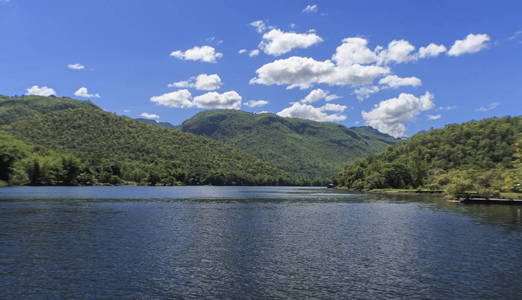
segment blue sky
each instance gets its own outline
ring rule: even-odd
[[[0,0],[0,95],[50,94],[91,100],[106,110],[135,118],[141,114],[177,124],[203,109],[232,108],[255,112],[266,111],[282,115],[338,122],[347,126],[370,125],[395,136],[410,135],[420,130],[494,116],[520,115],[522,111],[522,22],[520,18],[521,1],[208,1],[79,1]]]

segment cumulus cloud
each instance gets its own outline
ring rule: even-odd
[[[186,89],[176,91],[172,92],[163,94],[159,96],[154,96],[150,98],[151,101],[157,104],[169,107],[173,107],[186,108],[194,106],[191,101],[192,99],[192,94]]]
[[[246,53],[248,50],[246,49],[241,49],[237,52],[240,54]]]
[[[404,86],[418,86],[422,85],[422,83],[420,79],[416,77],[404,77],[402,78],[396,75],[389,75],[379,80],[379,84],[384,85],[387,87],[392,88],[396,88]]]
[[[229,91],[221,94],[216,92],[209,92],[200,96],[194,97],[193,104],[200,108],[208,108],[231,109],[239,109],[241,106],[242,97],[238,93],[234,91]]]
[[[435,115],[431,115],[429,113],[427,116],[428,120],[436,120],[441,118],[441,115],[439,114]]]
[[[442,53],[447,51],[447,48],[443,45],[438,45],[434,43],[430,43],[428,46],[420,48],[418,54],[419,58],[422,58],[435,57]]]
[[[222,53],[216,52],[215,48],[210,46],[196,46],[192,48],[185,51],[178,50],[171,52],[170,56],[180,59],[185,60],[200,61],[210,63],[216,63],[218,59],[224,55]]]
[[[249,100],[245,105],[252,108],[256,107],[260,107],[265,105],[268,104],[268,101],[264,100]]]
[[[235,91],[230,91],[223,93],[209,92],[199,96],[193,97],[191,93],[186,89],[182,89],[174,92],[164,94],[159,96],[155,96],[150,98],[151,101],[160,105],[171,107],[184,108],[196,107],[201,108],[233,109],[239,109],[241,106],[242,97]]]
[[[318,12],[318,5],[314,4],[312,5],[308,5],[301,11],[304,13],[314,13]]]
[[[342,44],[336,48],[336,51],[332,58],[336,63],[338,65],[343,66],[347,66],[355,64],[367,64],[376,62],[378,59],[377,55],[371,50],[367,46],[368,42],[365,38],[353,37],[351,38],[346,38],[342,40]]]
[[[329,92],[319,88],[313,90],[306,96],[303,99],[299,100],[303,103],[310,103],[314,102],[325,99],[323,100],[329,101],[334,100],[340,98],[340,97],[334,94],[330,94]]]
[[[206,91],[219,89],[222,85],[222,81],[218,74],[200,74],[195,77],[193,77],[188,80],[175,82],[167,85],[169,87],[186,88],[195,88],[198,90],[204,90]]]
[[[81,70],[85,69],[85,66],[81,64],[77,63],[73,64],[69,64],[66,66],[70,69],[77,70]]]
[[[307,48],[315,44],[322,42],[324,40],[319,36],[313,32],[307,33],[284,32],[279,29],[273,29],[263,34],[261,43],[259,44],[259,48],[263,50],[267,54],[277,56],[287,53],[297,48]]]
[[[259,49],[255,49],[249,52],[249,56],[252,57],[259,55],[260,52]]]
[[[369,112],[363,111],[362,116],[368,125],[384,133],[390,134],[395,137],[399,137],[404,136],[406,129],[404,122],[413,119],[422,112],[432,109],[434,107],[433,98],[434,98],[433,94],[426,92],[423,96],[417,97],[411,94],[401,93],[398,97],[382,101],[379,103]]]
[[[356,85],[369,84],[377,77],[388,73],[389,69],[384,67],[372,65],[367,66],[359,65],[355,65],[339,67],[329,60],[323,61],[318,61],[312,58],[300,57],[295,56],[285,59],[281,59],[264,65],[256,70],[257,76],[249,81],[252,84],[275,85],[288,85],[288,88],[298,87],[302,89],[308,88],[314,84],[323,83],[330,85]]]
[[[291,106],[284,109],[276,114],[282,117],[284,117],[307,119],[321,122],[332,121],[341,121],[346,119],[346,115],[334,114],[329,114],[325,112],[327,108],[334,109],[332,106],[326,107],[315,107],[311,105],[298,102],[294,102]]]
[[[267,26],[264,21],[260,20],[258,20],[251,22],[249,25],[254,27],[258,33],[262,33],[267,30]]]
[[[357,99],[361,101],[368,98],[372,95],[380,91],[382,89],[378,86],[363,86],[365,87],[361,87],[354,90],[354,94],[355,94]]]
[[[148,119],[159,119],[160,117],[160,116],[156,114],[143,112],[143,113],[140,114],[141,117]]]
[[[448,52],[448,55],[453,56],[459,56],[463,54],[470,53],[475,53],[480,51],[487,47],[487,43],[491,38],[486,34],[468,34],[464,40],[456,40]]]
[[[379,63],[383,64],[394,63],[403,63],[413,61],[417,59],[417,56],[414,54],[415,48],[411,43],[405,40],[394,40],[389,43],[387,48],[378,47],[376,51],[378,54]]]
[[[317,61],[312,58],[307,58],[294,56],[286,59],[280,59],[262,66],[256,70],[257,76],[250,80],[250,83],[269,85],[289,85],[290,88],[297,87],[306,88],[315,83],[320,82],[321,78],[332,73],[335,66],[331,61]]]
[[[54,95],[56,95],[56,94],[55,90],[46,86],[41,86],[35,85],[31,87],[26,89],[26,95],[44,96],[46,97]]]
[[[500,105],[502,103],[498,102],[493,102],[489,104],[488,105],[482,106],[476,109],[476,111],[483,112],[489,111],[494,109]]]
[[[323,111],[344,112],[347,108],[347,106],[338,104],[328,103],[324,105],[319,108]]]
[[[88,98],[100,98],[100,94],[96,93],[90,94],[92,93],[89,93],[87,88],[85,87],[80,87],[79,89],[74,92],[74,95],[79,97]]]

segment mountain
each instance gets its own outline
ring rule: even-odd
[[[345,163],[361,157],[380,152],[397,141],[393,138],[369,127],[347,128],[339,124],[318,122],[300,119],[280,117],[276,115],[267,113],[257,114],[234,110],[213,110],[201,112],[182,123],[179,128],[181,131],[209,137],[251,154],[269,163],[278,168],[304,178],[314,178],[324,181],[336,174]]]
[[[48,97],[36,96],[26,96],[14,97],[0,96],[0,125],[7,124],[22,118],[32,117],[31,116],[65,109],[78,108],[82,108],[102,110],[90,101],[85,101],[77,100],[65,97],[61,98],[53,96]]]
[[[150,125],[161,128],[170,129],[176,129],[179,127],[177,126],[167,122],[161,122],[159,121],[142,118],[135,118],[134,120],[138,121],[142,123]]]
[[[449,194],[454,194],[471,190],[486,194],[497,194],[501,192],[522,192],[522,117],[505,117],[501,118],[493,118],[459,124],[448,125],[442,129],[432,130],[414,135],[407,140],[399,142],[382,153],[359,160],[346,166],[336,179],[338,185],[351,189],[366,190],[388,188],[427,188],[435,190],[444,190]]]
[[[11,99],[3,97],[6,109],[11,111],[14,122],[0,126],[0,130],[14,139],[5,145],[6,151],[0,154],[1,159],[11,164],[5,168],[13,176],[17,173],[25,173],[26,183],[53,184],[53,174],[71,159],[79,170],[77,175],[90,178],[79,183],[88,184],[121,184],[126,183],[171,185],[176,184],[290,184],[287,174],[249,155],[214,140],[184,132],[153,127],[126,117],[119,116],[103,111],[91,103],[76,100],[47,97],[26,97]],[[43,155],[27,160],[33,156],[16,150],[18,145],[25,144],[17,148],[30,147],[58,155]],[[42,169],[46,169],[48,178],[37,181],[31,179],[35,170],[41,173]],[[74,108],[63,108],[70,105]],[[56,99],[60,103],[52,103]],[[19,154],[11,155],[13,151]]]

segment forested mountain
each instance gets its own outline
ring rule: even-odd
[[[102,110],[89,101],[76,100],[69,98],[61,98],[53,96],[48,97],[36,96],[26,96],[14,97],[0,96],[0,125],[10,123],[22,118],[27,118],[37,114],[41,114],[65,109],[76,108],[84,108]]]
[[[176,129],[179,127],[168,122],[161,122],[159,121],[142,118],[135,118],[134,120],[138,121],[142,123],[150,125],[161,128],[170,129]]]
[[[347,128],[339,124],[318,122],[300,119],[285,118],[269,113],[256,114],[234,110],[214,110],[201,112],[186,121],[180,126],[180,130],[209,137],[237,148],[270,163],[275,167],[282,169],[303,178],[315,178],[319,180],[327,180],[339,171],[345,163],[361,157],[380,152],[390,145],[396,143],[395,139],[369,127]]]
[[[4,98],[4,102],[12,102],[8,106],[12,117],[15,121],[0,127],[2,134],[0,157],[3,176],[0,180],[19,185],[24,184],[44,185],[63,184],[122,184],[126,183],[171,185],[178,184],[291,184],[288,175],[249,155],[211,139],[183,132],[153,127],[126,117],[117,116],[102,110],[88,102],[50,97],[24,97],[20,98]],[[63,181],[59,174],[66,166],[75,170],[76,177],[68,183]],[[58,110],[52,110],[54,100],[58,100],[61,105],[55,106]],[[18,108],[16,100],[22,100]],[[30,99],[35,100],[34,107]],[[63,108],[69,106],[77,108]]]
[[[383,188],[416,188],[421,187],[435,189],[443,189],[450,195],[472,190],[487,195],[502,192],[522,192],[522,117],[505,117],[474,121],[456,125],[449,125],[442,129],[432,130],[417,134],[405,141],[401,141],[381,154],[358,160],[346,166],[336,179],[338,185],[352,189],[365,190]]]

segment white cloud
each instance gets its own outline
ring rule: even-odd
[[[396,75],[389,75],[379,80],[379,84],[384,85],[391,88],[396,88],[404,86],[418,86],[422,85],[422,83],[420,79],[416,77],[406,77],[402,78]]]
[[[440,106],[436,109],[443,111],[444,110],[454,110],[458,107],[454,106]]]
[[[318,12],[318,6],[315,4],[311,5],[307,5],[302,11],[304,13],[314,13]]]
[[[327,111],[342,112],[346,110],[347,108],[347,106],[338,104],[328,103],[324,105],[319,108],[323,111]]]
[[[439,114],[435,115],[431,115],[429,113],[427,116],[428,120],[436,120],[441,118],[441,115]]]
[[[196,77],[195,88],[199,90],[205,90],[205,91],[218,89],[221,87],[222,83],[221,78],[216,74],[201,74]]]
[[[66,66],[70,69],[77,70],[81,70],[85,69],[85,66],[81,64],[77,63],[73,64],[69,64]]]
[[[357,64],[367,64],[376,62],[378,59],[377,55],[371,50],[367,46],[368,41],[366,39],[357,37],[343,39],[342,44],[336,48],[336,51],[332,58],[336,63],[337,65],[346,66]]]
[[[210,63],[216,63],[218,58],[224,57],[222,53],[216,52],[215,48],[210,46],[196,46],[192,48],[185,51],[178,50],[174,51],[169,55],[180,59],[187,60],[200,61]]]
[[[434,43],[430,43],[429,45],[425,47],[421,47],[418,52],[419,59],[420,58],[422,58],[435,57],[442,53],[447,51],[447,48],[443,45],[438,45]]]
[[[453,56],[457,56],[468,53],[475,53],[487,47],[487,43],[491,38],[486,34],[468,34],[464,40],[456,40],[455,42],[448,52],[448,55]]]
[[[91,94],[89,93],[87,88],[85,87],[80,87],[79,89],[74,92],[74,95],[79,97],[90,98],[100,98],[100,94],[96,93],[95,94]]]
[[[261,20],[257,20],[252,22],[248,25],[255,27],[257,32],[259,33],[263,33],[267,29],[267,25]]]
[[[41,87],[37,85],[35,85],[31,87],[26,89],[26,95],[44,96],[47,97],[52,95],[56,95],[56,94],[55,90],[46,86],[43,86]]]
[[[354,90],[354,94],[355,94],[357,99],[361,101],[368,98],[373,94],[378,92],[382,89],[380,87],[376,86],[363,86],[365,87],[361,87]]]
[[[309,58],[293,56],[289,58],[277,60],[262,66],[256,70],[257,76],[250,81],[250,83],[269,85],[290,85],[290,87],[296,87],[307,88],[311,85],[320,81],[321,78],[333,72],[334,64],[329,61],[317,61],[313,58]]]
[[[249,55],[251,57],[258,56],[260,52],[259,49],[255,49],[251,51],[250,50]]]
[[[488,105],[482,106],[476,109],[476,111],[483,112],[489,111],[494,109],[500,105],[502,103],[498,102],[493,102],[489,104]]]
[[[186,89],[176,91],[172,92],[163,94],[159,96],[154,96],[150,98],[151,101],[157,104],[169,107],[176,107],[185,108],[192,107],[193,103],[191,102],[192,94]]]
[[[379,62],[382,64],[395,63],[403,63],[413,61],[417,59],[417,56],[413,53],[416,48],[412,44],[405,40],[394,40],[389,43],[387,48],[378,47],[376,52],[378,53]]]
[[[222,84],[221,78],[216,74],[200,74],[195,77],[193,77],[188,80],[175,82],[167,85],[169,87],[186,88],[195,88],[199,90],[204,90],[206,91],[219,89]]]
[[[268,101],[264,100],[249,100],[245,105],[252,108],[256,107],[260,107],[265,105],[268,104]]]
[[[259,48],[263,50],[267,54],[277,56],[287,53],[294,49],[299,48],[307,48],[315,44],[319,43],[323,41],[323,39],[314,33],[306,33],[284,32],[279,29],[273,29],[268,32],[264,33],[262,37],[263,39],[259,45]]]
[[[230,109],[240,109],[241,105],[242,97],[235,91],[229,91],[221,94],[216,92],[209,92],[200,96],[194,97],[193,104],[200,108],[207,108]]]
[[[186,89],[182,89],[174,92],[168,93],[158,96],[151,97],[151,101],[161,105],[170,107],[187,108],[193,107],[204,108],[233,109],[240,109],[242,97],[235,91],[229,91],[221,94],[216,92],[209,92],[199,96],[193,97],[191,93]]]
[[[317,61],[311,58],[293,56],[289,58],[277,60],[262,66],[256,70],[257,76],[249,81],[252,84],[277,85],[288,85],[288,88],[298,87],[302,89],[308,88],[314,84],[321,83],[325,83],[331,85],[357,85],[370,84],[377,77],[388,73],[390,69],[383,67],[371,65],[367,66],[357,65],[338,67],[329,60],[323,61]]]
[[[167,85],[168,87],[185,88],[190,88],[194,86],[194,82],[192,77],[190,80],[180,81],[174,82]]]
[[[148,119],[159,119],[160,117],[160,116],[156,114],[143,112],[143,113],[140,114],[141,117]]]
[[[380,131],[391,135],[395,137],[403,137],[407,127],[402,123],[412,119],[422,112],[432,109],[434,106],[433,100],[434,96],[427,91],[424,95],[417,97],[411,94],[401,93],[398,97],[382,101],[378,104],[369,112],[363,111],[361,116],[364,118],[368,125]]]
[[[346,119],[346,115],[334,114],[329,114],[325,112],[323,108],[314,107],[312,105],[295,102],[291,106],[284,109],[277,113],[278,116],[285,117],[306,119],[322,122],[329,121],[341,121]]]
[[[248,50],[246,49],[241,49],[237,52],[240,54],[246,53]]]
[[[303,99],[299,100],[303,103],[309,103],[316,102],[316,101],[324,99],[324,100],[329,101],[334,100],[340,98],[340,97],[334,94],[330,94],[329,92],[319,88],[313,90],[306,96]]]

